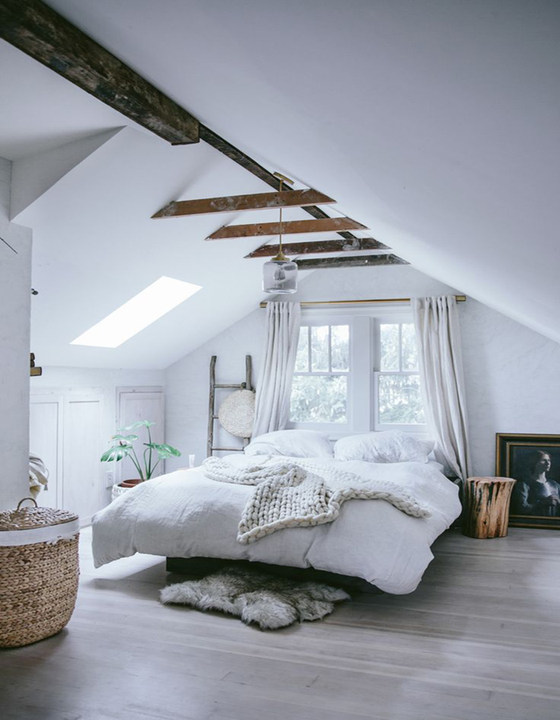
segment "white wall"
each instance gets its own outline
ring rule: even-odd
[[[253,362],[253,384],[256,384],[264,327],[264,310],[256,310],[169,368],[166,374],[166,441],[181,450],[184,457],[167,460],[166,466],[169,471],[186,465],[185,456],[195,454],[196,465],[206,456],[206,449],[209,405],[209,368],[211,356],[216,354],[216,383],[240,383],[245,381],[245,355],[251,355]],[[241,441],[223,433],[216,437],[216,442],[227,442],[229,446],[241,445]],[[217,410],[224,395],[218,393],[216,405]]]
[[[0,243],[0,447],[0,465],[2,469],[0,483],[0,509],[12,509],[20,499],[29,495],[28,474],[29,365],[30,292],[31,286],[31,230],[9,222],[11,163],[0,157],[0,236],[16,250],[17,254],[13,252],[4,243]]]
[[[468,300],[462,314],[462,332],[465,379],[467,392],[473,474],[478,475],[495,474],[495,433],[526,433],[560,434],[560,345],[473,300]]]
[[[495,436],[496,432],[545,433],[560,433],[560,345],[469,298],[459,305],[473,466],[473,474],[490,476],[495,470]],[[264,324],[264,311],[256,309],[242,320],[169,368],[166,374],[166,429],[168,442],[196,455],[198,463],[205,456],[208,414],[209,364],[211,355],[217,354],[217,382],[241,382],[244,378],[244,359],[246,354],[252,354],[255,383],[258,375]],[[432,279],[408,266],[316,271],[303,280],[295,299],[302,300],[357,299],[419,296],[461,292]],[[168,462],[169,470],[182,466],[180,460]]]

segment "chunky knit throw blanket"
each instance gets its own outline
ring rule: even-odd
[[[257,486],[244,509],[238,529],[237,540],[242,543],[249,543],[284,528],[313,526],[334,521],[339,516],[341,505],[348,499],[382,499],[409,515],[420,518],[429,516],[430,512],[405,491],[394,484],[365,478],[304,459],[298,459],[298,463],[279,461],[276,457],[272,463],[266,455],[263,462],[244,468],[235,467],[223,459],[211,457],[204,462],[204,470],[207,477],[216,481]]]

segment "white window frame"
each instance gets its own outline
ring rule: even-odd
[[[301,423],[290,421],[288,427],[292,428],[311,429],[326,432],[332,437],[346,434],[352,430],[353,424],[352,420],[354,413],[353,393],[352,389],[353,383],[353,342],[354,334],[353,320],[351,316],[332,313],[325,315],[312,314],[304,311],[302,315],[301,327],[349,325],[349,369],[348,373],[341,371],[331,371],[304,373],[294,372],[294,376],[301,375],[325,376],[346,375],[348,392],[347,397],[347,423]]]
[[[372,428],[377,431],[396,430],[424,433],[427,428],[426,423],[382,423],[379,419],[379,378],[383,375],[419,376],[419,369],[412,371],[395,370],[391,371],[384,371],[380,370],[381,364],[381,355],[380,326],[385,323],[400,324],[409,324],[413,323],[412,313],[396,313],[389,315],[380,315],[375,318],[373,335],[375,352],[373,369],[372,418]]]
[[[403,430],[410,432],[426,433],[426,424],[380,424],[377,419],[377,375],[379,371],[380,348],[379,324],[385,322],[412,322],[412,315],[408,305],[390,305],[347,308],[330,308],[328,312],[307,308],[302,309],[302,326],[348,324],[350,328],[350,346],[349,350],[350,370],[348,374],[348,388],[347,423],[298,423],[289,421],[288,427],[292,428],[311,429],[325,432],[333,439],[350,434],[356,434],[376,430]],[[370,398],[368,402],[364,402],[364,397]]]

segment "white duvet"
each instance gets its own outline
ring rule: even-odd
[[[350,500],[344,503],[336,520],[316,527],[294,527],[279,530],[251,544],[242,544],[237,539],[238,528],[245,506],[255,490],[254,486],[218,482],[207,478],[202,467],[177,471],[145,482],[117,498],[93,518],[93,554],[96,567],[137,552],[173,557],[205,557],[247,560],[296,567],[309,567],[362,578],[386,592],[400,594],[412,592],[418,585],[426,568],[433,557],[430,546],[461,512],[457,487],[444,476],[436,463],[405,463],[377,464],[360,461],[324,460],[320,462],[364,478],[397,485],[429,510],[430,516],[425,518],[411,517],[383,500]],[[254,465],[255,458],[233,455],[226,459],[238,467]],[[296,463],[298,458],[281,458]]]

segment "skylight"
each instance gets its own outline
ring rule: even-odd
[[[116,348],[173,309],[200,290],[202,286],[163,276],[161,277],[71,342],[71,344],[97,347]]]

